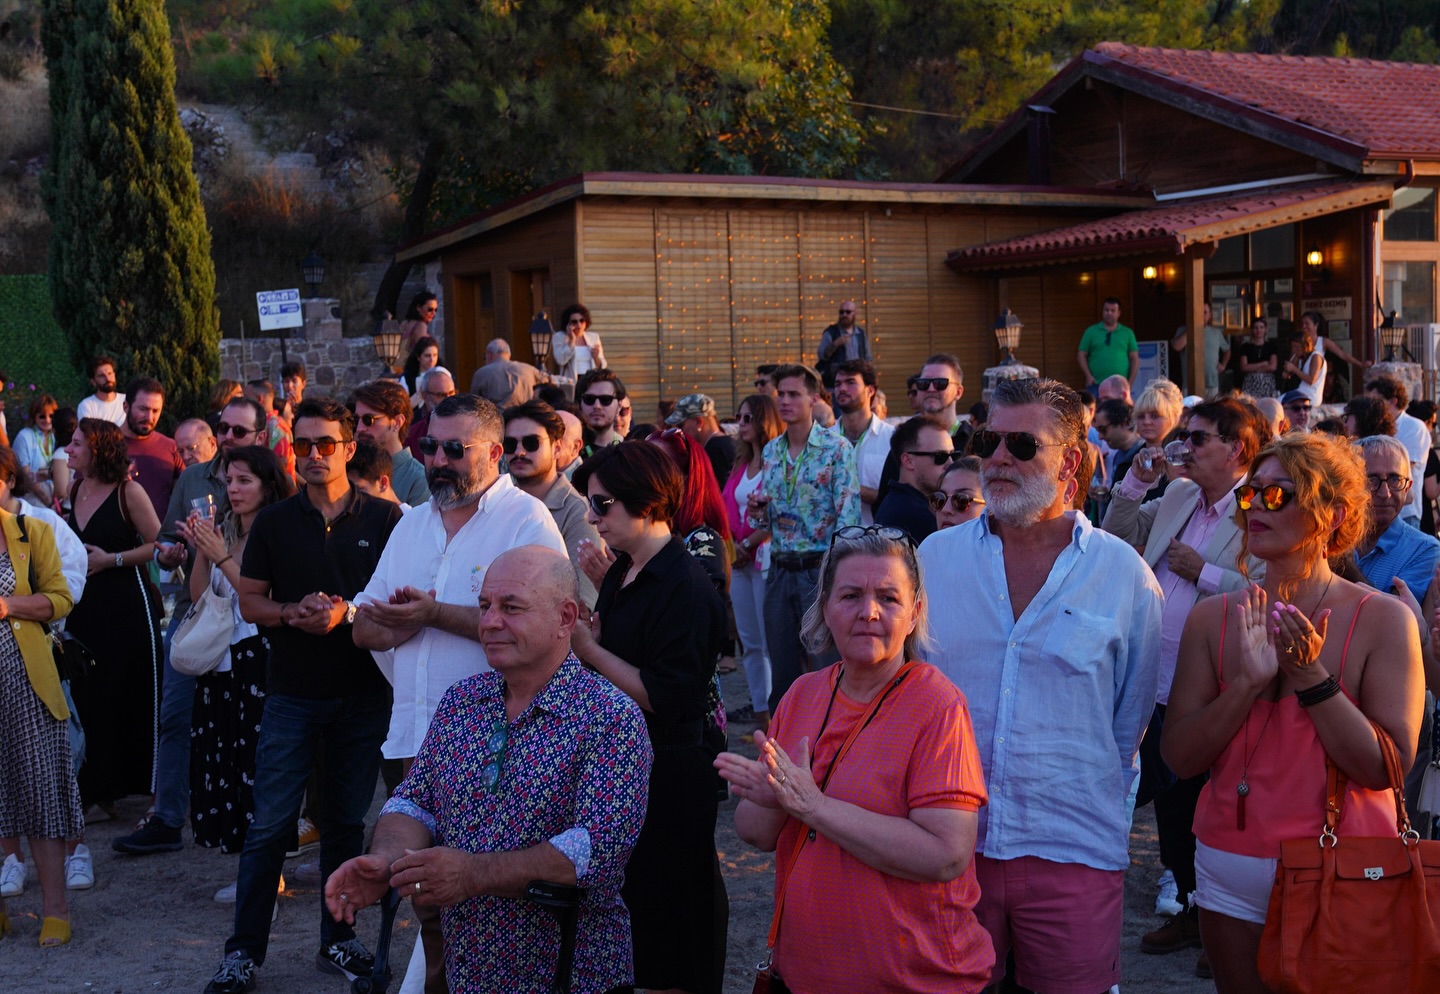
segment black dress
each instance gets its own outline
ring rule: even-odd
[[[622,896],[631,913],[636,987],[647,989],[679,988],[703,994],[721,994],[729,910],[714,843],[718,803],[712,764],[716,751],[704,741],[708,693],[726,630],[724,601],[706,572],[677,537],[651,559],[628,586],[621,588],[631,560],[621,553],[603,581],[597,600],[602,647],[639,669],[653,710],[644,713],[654,753],[645,823],[626,870]]]
[[[127,795],[154,793],[163,654],[159,599],[142,565],[101,570],[88,578],[82,597],[67,619],[67,631],[88,648],[97,662],[86,680],[71,686],[87,737],[86,761],[77,778],[83,802],[107,804]],[[122,515],[118,487],[107,496],[82,529],[73,510],[68,521],[84,542],[115,554],[141,545],[134,528]]]
[[[196,846],[219,847],[225,853],[242,853],[245,839],[254,816],[254,786],[256,771],[256,750],[266,694],[266,670],[270,650],[263,635],[255,634],[230,645],[230,668],[197,676],[193,709],[190,768],[192,829]]]

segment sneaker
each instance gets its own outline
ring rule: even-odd
[[[244,994],[254,989],[256,964],[248,954],[237,950],[226,955],[216,972],[204,990],[204,994]]]
[[[112,842],[112,847],[116,852],[139,855],[163,852],[179,851],[184,847],[180,828],[167,826],[158,818],[150,818],[144,822],[142,826],[132,833],[115,838]]]
[[[320,865],[318,861],[297,864],[293,874],[293,879],[298,886],[307,887],[315,887],[321,884],[321,876]]]
[[[1174,915],[1158,928],[1141,936],[1141,951],[1148,954],[1167,954],[1185,949],[1202,947],[1197,915],[1192,913]]]
[[[1155,903],[1155,913],[1161,916],[1170,917],[1180,914],[1185,908],[1178,902],[1178,889],[1172,870],[1166,869],[1159,879],[1159,890]]]
[[[26,865],[21,858],[15,855],[7,855],[0,869],[0,897],[8,898],[22,895],[27,875]]]
[[[323,972],[334,973],[343,975],[352,982],[358,977],[370,977],[374,964],[374,958],[357,937],[322,948],[316,955],[316,966]]]
[[[318,828],[307,818],[301,817],[297,824],[297,843],[294,849],[286,853],[286,858],[294,858],[317,849],[320,843],[320,834]]]
[[[95,881],[91,854],[86,845],[80,843],[73,854],[65,857],[64,866],[67,890],[81,890],[88,889],[94,886]]]

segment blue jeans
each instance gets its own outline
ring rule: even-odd
[[[239,868],[234,932],[225,945],[225,952],[243,951],[260,964],[265,960],[276,893],[287,849],[293,839],[303,794],[319,748],[332,760],[324,764],[320,859],[322,880],[326,880],[342,863],[363,853],[364,820],[376,791],[381,745],[388,730],[392,699],[387,691],[330,699],[313,699],[271,694],[266,699],[257,748],[254,821],[249,830]],[[330,917],[322,897],[319,902],[321,948],[355,937],[353,928]]]
[[[763,619],[766,643],[771,665],[771,688],[769,696],[769,708],[771,715],[793,682],[808,668],[809,654],[801,642],[801,628],[804,615],[816,597],[820,569],[794,570],[783,569],[773,564],[766,575]]]
[[[162,823],[170,827],[184,827],[190,796],[190,749],[192,717],[196,681],[194,677],[176,672],[170,664],[170,644],[175,632],[184,616],[178,611],[172,618],[164,634],[165,653],[156,770],[155,815]]]

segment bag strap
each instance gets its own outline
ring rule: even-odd
[[[1404,774],[1397,749],[1392,738],[1384,728],[1372,720],[1371,725],[1379,745],[1396,807],[1396,834],[1403,838],[1414,833],[1404,804]],[[1327,789],[1325,811],[1325,824],[1320,841],[1322,847],[1334,844],[1337,837],[1336,829],[1343,816],[1346,789],[1348,785],[1348,778],[1327,754]]]
[[[912,660],[903,665],[884,691],[877,696],[865,713],[852,727],[826,772],[823,782],[817,786],[823,794],[836,769],[859,735],[875,716],[880,706],[892,691],[897,690],[901,683],[917,664]],[[790,874],[786,873],[786,878],[778,883],[775,909],[767,940],[767,953],[762,968],[768,968],[778,937],[785,896]],[[810,835],[807,831],[799,831],[791,853],[790,864],[792,873],[794,865]],[[835,678],[838,686],[839,674],[838,667]]]

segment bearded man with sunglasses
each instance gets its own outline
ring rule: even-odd
[[[983,515],[931,535],[919,548],[928,602],[953,605],[965,594],[966,609],[932,612],[929,660],[967,695],[990,800],[981,810],[975,849],[981,897],[975,912],[994,942],[997,966],[990,982],[1002,979],[1008,953],[1014,951],[1018,984],[1048,994],[1097,994],[1119,982],[1124,870],[1129,866],[1130,792],[1138,774],[1136,755],[1154,703],[1162,597],[1153,577],[1133,548],[1091,526],[1084,514],[1068,508],[1065,491],[1081,469],[1086,424],[1076,391],[1051,379],[1004,381],[993,392],[987,426],[974,437],[974,451],[982,458]]]
[[[381,752],[386,759],[399,759],[407,775],[443,694],[458,681],[490,669],[480,642],[478,597],[487,569],[503,553],[518,546],[538,545],[566,554],[564,541],[547,507],[499,472],[505,434],[500,412],[491,402],[468,393],[443,399],[431,414],[427,435],[417,441],[425,459],[430,500],[404,516],[356,604],[354,641],[361,648],[378,651],[394,649],[394,703]],[[433,907],[418,909],[426,955],[426,989],[431,994],[445,992],[439,910]]]
[[[618,431],[619,405],[628,395],[622,380],[611,369],[594,369],[580,377],[576,387],[576,395],[585,429],[586,442],[580,457],[585,460],[602,448],[620,443],[625,437]]]
[[[1167,953],[1200,946],[1198,914],[1188,900],[1195,887],[1195,838],[1191,827],[1205,775],[1175,781],[1159,755],[1159,741],[1186,619],[1196,603],[1210,595],[1244,590],[1248,582],[1264,582],[1265,564],[1252,556],[1245,559],[1248,578],[1236,567],[1243,536],[1235,520],[1235,488],[1242,482],[1256,453],[1270,440],[1269,425],[1257,409],[1228,397],[1194,406],[1188,428],[1176,436],[1191,451],[1186,478],[1173,480],[1161,497],[1142,503],[1159,471],[1137,459],[1113,488],[1103,528],[1133,545],[1151,568],[1166,598],[1160,624],[1161,641],[1157,692],[1150,731],[1141,750],[1146,774],[1141,794],[1153,793],[1161,860],[1173,875],[1180,912],[1140,939],[1145,953]]]
[[[206,994],[238,994],[254,987],[254,973],[265,960],[282,864],[294,839],[306,784],[320,752],[329,757],[320,774],[320,866],[330,869],[362,853],[365,816],[374,794],[384,733],[390,714],[391,691],[370,653],[354,640],[355,598],[368,582],[401,515],[398,505],[368,497],[350,486],[345,469],[355,450],[352,414],[333,399],[304,400],[296,410],[293,444],[303,488],[294,496],[264,508],[252,524],[236,589],[243,619],[261,628],[270,647],[265,712],[258,743],[254,791],[255,810],[238,871],[234,925],[222,962],[206,988]],[[352,978],[369,973],[374,961],[349,925],[322,914],[317,968]]]
[[[361,385],[354,393],[357,437],[371,441],[391,456],[390,486],[400,501],[413,507],[429,500],[429,491],[425,481],[425,468],[405,446],[404,441],[413,412],[404,386],[392,380],[376,379]]]
[[[898,478],[886,488],[884,498],[876,509],[874,523],[905,531],[917,545],[936,530],[936,520],[928,499],[939,487],[945,468],[953,458],[962,455],[954,450],[952,439],[944,423],[937,417],[923,413],[904,422],[893,433],[890,443],[891,453],[898,466]]]

